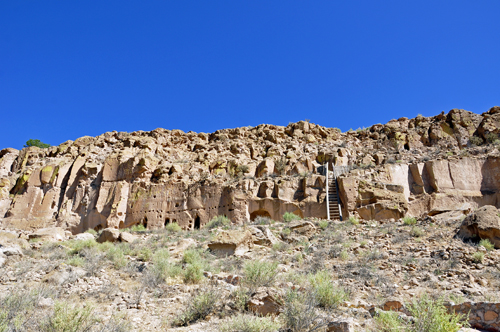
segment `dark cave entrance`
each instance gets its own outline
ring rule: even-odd
[[[198,215],[195,219],[194,225],[194,229],[200,229],[201,227],[201,221],[199,216]]]

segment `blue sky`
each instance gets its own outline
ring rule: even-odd
[[[500,1],[360,1],[122,1],[5,1],[0,1],[0,110],[1,114],[0,149],[7,147],[21,148],[26,140],[33,138],[54,145],[86,135],[96,136],[107,131],[153,130],[157,127],[208,132],[220,129],[268,123],[279,125],[306,119],[324,126],[340,128],[344,131],[386,122],[399,117],[431,116],[457,107],[480,113],[500,103]]]

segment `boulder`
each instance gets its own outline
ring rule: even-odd
[[[234,254],[239,255],[243,254],[249,250],[253,247],[253,240],[252,233],[248,230],[221,230],[217,235],[213,241],[208,244],[209,249],[221,256],[232,255]]]
[[[341,320],[328,322],[327,330],[329,332],[354,332],[354,321],[350,316],[349,318]]]
[[[19,236],[17,233],[10,231],[0,231],[0,246],[5,246],[14,245],[25,248],[29,247],[29,244],[27,240],[26,242],[26,239],[19,238]]]
[[[119,236],[119,240],[122,242],[130,243],[134,242],[137,238],[136,236],[130,233],[126,232],[121,232]]]
[[[250,227],[250,231],[251,231],[254,238],[253,242],[258,245],[271,247],[275,244],[276,244],[282,241],[277,239],[275,235],[270,231],[268,227],[262,226],[258,225],[260,226],[256,226]]]
[[[81,233],[76,235],[72,238],[75,240],[81,240],[85,241],[86,240],[90,240],[95,239],[94,235],[93,235],[89,233]]]
[[[250,299],[247,303],[249,310],[256,314],[260,316],[274,315],[278,315],[281,310],[281,300],[279,295],[277,291],[273,289],[269,288],[261,287],[252,295]]]
[[[288,226],[292,231],[304,236],[308,237],[308,238],[315,234],[317,230],[313,223],[309,221],[303,220],[297,220],[289,223]]]
[[[52,242],[57,241],[62,241],[66,239],[66,237],[65,230],[60,227],[52,227],[50,228],[46,228],[40,229],[29,235],[29,240],[35,239]]]
[[[275,164],[273,160],[269,158],[268,158],[264,160],[257,166],[257,167],[255,175],[257,177],[262,177],[270,175],[274,173]]]
[[[107,228],[103,230],[97,240],[97,242],[101,243],[108,242],[116,242],[118,241],[120,237],[120,233],[118,229],[111,228]]]
[[[488,239],[497,249],[500,248],[500,218],[499,213],[496,207],[490,205],[486,205],[469,214],[463,221],[459,229],[457,236],[466,240]]]
[[[23,256],[23,254],[20,248],[16,246],[12,246],[8,247],[0,246],[0,254],[7,256]]]

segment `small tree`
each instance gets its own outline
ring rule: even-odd
[[[52,145],[44,143],[37,139],[29,139],[24,146],[24,147],[28,147],[35,146],[41,148],[48,148]]]

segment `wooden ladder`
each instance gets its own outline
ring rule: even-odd
[[[329,197],[329,204],[328,208],[330,212],[330,217],[334,220],[342,220],[342,217],[340,207],[340,203],[338,195],[337,185],[337,181],[335,176],[332,176],[331,182],[330,182],[328,195]]]
[[[342,220],[342,213],[340,205],[339,195],[338,192],[336,172],[332,172],[328,171],[328,162],[325,166],[326,183],[327,195],[327,219],[330,220],[333,218],[335,220]]]

